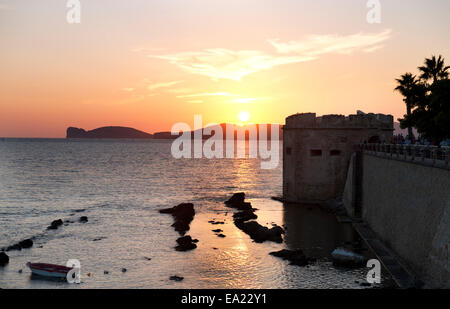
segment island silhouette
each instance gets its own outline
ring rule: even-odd
[[[128,127],[118,126],[106,126],[87,131],[85,129],[73,127],[68,127],[66,133],[66,138],[70,139],[73,138],[102,139],[175,139],[180,135],[172,135],[170,131],[156,132],[152,134]],[[249,139],[249,125],[245,126],[240,126],[232,125],[241,130],[245,130],[245,138]],[[212,136],[209,134],[203,134],[204,128],[198,130],[189,132],[194,136],[193,132],[201,131],[203,139],[207,139]],[[219,125],[222,129],[224,140],[226,137],[227,124],[223,123]],[[267,123],[267,137],[271,138],[271,125]],[[279,126],[279,139],[282,139],[283,135],[282,126]],[[261,124],[256,124],[257,134],[259,140],[259,131]],[[237,139],[237,131],[234,131],[234,138]]]

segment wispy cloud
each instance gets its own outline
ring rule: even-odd
[[[282,42],[278,39],[272,39],[267,41],[275,48],[276,52],[270,53],[264,51],[254,50],[239,50],[235,51],[223,48],[208,49],[201,51],[184,52],[162,55],[148,55],[152,57],[165,60],[192,74],[207,76],[214,80],[227,79],[239,81],[244,77],[250,74],[270,69],[277,66],[315,60],[321,55],[333,53],[344,54],[350,54],[357,51],[372,52],[377,50],[383,47],[382,43],[391,38],[391,30],[386,30],[379,33],[360,33],[349,35],[311,35],[302,40],[296,41]]]
[[[278,52],[283,54],[294,53],[306,56],[316,57],[320,55],[332,53],[345,54],[349,54],[361,50],[367,52],[373,51],[382,47],[382,43],[389,39],[391,36],[391,30],[386,30],[379,33],[360,33],[349,35],[313,35],[306,37],[306,39],[299,41],[280,42],[277,38],[268,41],[275,47]]]
[[[147,87],[147,89],[151,91],[162,88],[168,88],[173,86],[182,82],[183,81],[172,81],[170,82],[157,83],[149,84]]]
[[[229,79],[238,81],[247,75],[264,70],[267,70],[279,65],[311,60],[311,57],[293,56],[288,56],[272,55],[262,51],[248,50],[235,51],[221,48],[219,49],[208,49],[204,51],[192,52],[187,52],[156,56],[151,56],[157,58],[166,60],[190,73],[200,75],[208,76],[214,80],[225,79]]]

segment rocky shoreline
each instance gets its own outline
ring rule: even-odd
[[[20,251],[24,249],[29,249],[33,247],[35,239],[44,237],[47,232],[43,232],[34,236],[30,238],[25,239],[13,244],[6,247],[0,249],[0,266],[4,266],[9,263],[10,259],[6,252],[13,251]],[[52,230],[56,230],[64,224],[74,223],[73,221],[67,220],[63,221],[62,219],[57,219],[52,221],[50,225],[47,227],[47,231]],[[79,223],[84,223],[88,222],[88,216],[83,216],[79,218]]]
[[[183,237],[177,238],[177,246],[174,248],[178,251],[187,251],[192,250],[197,248],[196,242],[197,244],[198,240],[196,239],[192,239],[192,237],[188,235],[185,236],[186,232],[190,229],[190,224],[193,220],[195,215],[194,205],[191,203],[183,203],[173,207],[159,210],[160,213],[165,214],[171,214],[174,218],[174,222],[171,226]]]
[[[284,233],[284,229],[276,225],[275,224],[272,228],[268,228],[259,224],[257,221],[252,221],[258,218],[255,213],[256,209],[253,208],[249,202],[245,202],[245,193],[241,192],[240,193],[236,193],[228,200],[224,203],[228,206],[227,207],[235,209],[240,211],[233,214],[234,222],[235,226],[251,237],[255,242],[260,243],[267,241],[271,241],[279,243],[283,242],[282,236]]]

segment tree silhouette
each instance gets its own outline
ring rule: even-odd
[[[450,138],[450,93],[449,66],[445,66],[442,56],[437,57],[433,56],[430,58],[426,58],[424,62],[425,65],[418,68],[421,74],[419,79],[411,73],[406,73],[396,80],[397,84],[396,90],[402,94],[407,108],[407,113],[403,119],[399,119],[402,128],[408,128],[408,135],[413,138],[412,131],[412,127],[416,127],[419,133],[428,139],[438,142],[444,139]],[[427,82],[431,80],[431,84]]]
[[[406,105],[407,115],[406,119],[410,119],[412,110],[415,104],[415,96],[416,86],[418,85],[418,81],[416,78],[416,76],[411,73],[404,73],[400,78],[396,79],[398,85],[394,90],[401,93],[404,97],[404,101]],[[413,139],[413,135],[412,128],[411,124],[405,123],[408,129],[408,134],[409,138]]]
[[[424,66],[417,67],[421,73],[420,77],[423,81],[427,81],[431,79],[433,80],[433,83],[435,83],[439,80],[448,78],[449,74],[448,70],[450,69],[450,66],[445,66],[444,59],[440,54],[438,58],[434,55],[430,58],[426,58],[424,62]]]

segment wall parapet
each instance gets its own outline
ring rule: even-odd
[[[386,158],[420,164],[422,165],[431,166],[439,168],[450,169],[450,147],[438,147],[434,146],[412,145],[388,144],[383,143],[370,144],[365,143],[360,145],[361,150],[366,154]]]
[[[283,130],[298,129],[366,129],[370,128],[393,131],[393,115],[377,114],[364,114],[360,113],[346,116],[342,115],[325,115],[317,117],[315,113],[303,113],[292,115],[286,118],[286,124]]]

